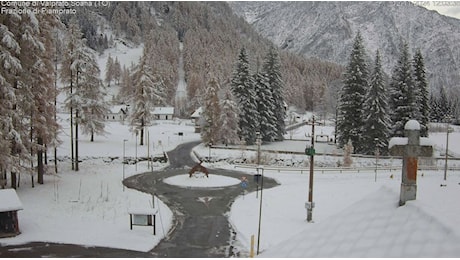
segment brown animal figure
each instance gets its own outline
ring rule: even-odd
[[[197,172],[201,172],[205,173],[205,174],[208,179],[208,174],[209,174],[208,170],[203,166],[202,165],[201,166],[202,162],[201,160],[199,163],[192,168],[189,172],[189,177],[191,178],[194,173]]]

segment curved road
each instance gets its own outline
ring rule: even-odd
[[[150,172],[133,176],[124,180],[125,186],[158,196],[174,213],[173,226],[164,239],[152,250],[146,253],[127,250],[99,247],[91,247],[65,244],[45,243],[39,242],[16,246],[5,246],[0,248],[0,258],[13,257],[143,257],[238,257],[239,253],[233,246],[235,234],[225,215],[230,209],[231,204],[243,191],[241,186],[237,185],[221,188],[182,188],[165,184],[162,179],[181,174],[188,174],[188,169],[197,163],[190,156],[192,148],[201,142],[197,141],[180,145],[174,150],[167,153],[171,164],[164,171]],[[256,189],[251,175],[235,171],[216,169],[209,170],[210,175],[223,175],[241,179],[244,175],[250,182],[246,190],[250,192]],[[264,188],[271,188],[278,184],[272,179],[264,177]]]

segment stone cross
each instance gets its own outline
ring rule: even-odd
[[[416,179],[417,181],[418,158],[419,156],[424,157],[432,157],[433,152],[433,148],[427,138],[420,138],[420,124],[415,120],[409,120],[405,125],[405,137],[394,137],[390,139],[389,145],[390,155],[403,156],[402,180],[399,206],[405,205],[406,201],[416,199],[417,186]]]

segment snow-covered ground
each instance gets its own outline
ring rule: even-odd
[[[121,182],[123,178],[123,168],[122,163],[123,153],[128,157],[144,157],[148,155],[160,155],[165,151],[171,150],[180,143],[196,140],[200,137],[195,133],[193,126],[186,125],[187,121],[160,121],[154,126],[147,128],[150,133],[150,151],[144,146],[139,145],[135,135],[129,131],[129,126],[114,122],[107,123],[107,136],[95,136],[95,142],[89,142],[89,136],[81,136],[79,145],[80,163],[78,172],[71,171],[70,160],[61,158],[70,157],[70,144],[67,114],[60,114],[61,121],[64,127],[61,133],[62,144],[58,150],[58,156],[62,161],[58,162],[59,170],[57,175],[45,175],[45,185],[35,184],[35,188],[31,188],[30,175],[22,175],[20,185],[17,192],[24,208],[19,213],[21,235],[11,238],[0,239],[0,244],[20,244],[36,241],[40,241],[111,247],[144,251],[152,249],[167,233],[171,226],[172,212],[160,201],[150,195],[123,187]],[[145,227],[135,227],[130,230],[128,209],[150,209],[153,203],[158,209],[157,235],[153,237],[151,228]],[[150,170],[146,162],[142,162],[137,165],[125,165],[124,174],[127,177]],[[167,164],[153,163],[153,169],[160,169]],[[50,163],[50,172],[53,172],[54,163]],[[183,136],[178,136],[178,131],[183,132]]]
[[[237,198],[228,215],[236,231],[239,244],[249,252],[251,235],[255,235],[256,243],[260,242],[261,256],[268,257],[460,257],[460,172],[449,171],[445,183],[442,171],[419,170],[417,200],[408,202],[404,207],[398,207],[401,175],[400,171],[349,171],[343,173],[328,171],[315,173],[313,223],[307,223],[305,204],[307,200],[308,173],[269,170],[268,166],[263,175],[276,179],[281,185],[263,192],[260,241],[257,236],[259,219],[260,194],[251,193]],[[89,246],[101,246],[146,251],[150,250],[161,240],[171,227],[172,213],[162,202],[150,195],[122,187],[121,178],[145,172],[150,169],[159,170],[167,164],[155,163],[149,167],[145,161],[135,165],[121,165],[123,154],[128,157],[156,156],[172,149],[179,144],[200,139],[188,120],[160,121],[146,130],[149,136],[149,145],[140,146],[129,126],[114,122],[107,123],[107,136],[96,136],[95,142],[89,142],[89,137],[81,135],[79,144],[80,172],[70,170],[70,140],[68,114],[59,114],[63,128],[59,136],[63,142],[58,150],[59,174],[45,176],[45,184],[31,188],[29,175],[23,174],[17,192],[24,209],[19,212],[19,223],[22,234],[12,238],[0,238],[0,245],[21,244],[36,241],[79,244]],[[306,167],[306,156],[301,154],[283,154],[282,151],[303,152],[311,126],[304,126],[286,134],[286,139],[301,139],[274,143],[262,147],[263,160],[281,166]],[[210,156],[223,161],[204,165],[208,167],[235,168],[228,161],[239,162],[244,158],[255,163],[256,156],[255,147],[250,151],[209,148],[200,145],[193,150],[201,157]],[[153,236],[150,227],[135,227],[130,231],[128,212],[130,208],[150,209],[153,204],[158,210],[157,236]],[[315,165],[331,167],[340,164],[342,152],[324,143],[318,143],[316,149],[339,156],[315,156]],[[122,65],[129,65],[141,55],[142,47],[130,49],[118,44],[115,49],[110,51],[113,58],[118,57]],[[435,155],[443,155],[446,143],[446,132],[433,132],[429,137],[437,150]],[[449,154],[459,155],[460,128],[455,126],[450,136]],[[205,179],[207,186],[220,187],[237,183],[235,179],[212,176]],[[167,180],[172,184],[184,187],[202,185],[199,178],[192,179],[180,176]],[[375,159],[354,158],[353,167],[375,166]],[[379,166],[401,166],[401,159],[380,159]],[[333,126],[319,126],[315,128],[316,133],[332,136]],[[98,63],[104,74],[108,52],[104,52]],[[460,162],[451,160],[448,165],[459,166]],[[115,94],[118,90],[112,86],[108,94]],[[255,169],[237,168],[255,174]],[[277,153],[268,153],[263,150],[280,151]],[[249,180],[249,185],[254,185],[253,180]]]

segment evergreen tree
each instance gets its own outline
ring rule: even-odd
[[[364,99],[368,85],[368,71],[367,64],[365,60],[366,56],[362,38],[359,31],[355,38],[352,51],[350,55],[350,59],[344,74],[344,84],[341,91],[341,95],[339,101],[339,110],[337,126],[339,146],[343,147],[350,139],[355,148],[355,152],[361,152],[361,144],[362,128],[364,124],[363,119],[363,107]]]
[[[208,143],[216,144],[218,139],[218,134],[221,130],[221,126],[219,120],[220,110],[218,94],[219,89],[219,85],[216,78],[213,76],[211,76],[208,82],[207,91],[205,94],[204,99],[203,114],[204,124],[202,128],[201,135],[203,142]]]
[[[371,75],[369,87],[366,94],[363,113],[364,122],[362,148],[362,152],[366,154],[374,154],[375,148],[379,149],[380,154],[387,154],[388,140],[390,133],[390,122],[386,92],[385,82],[381,64],[379,51],[377,51],[376,55],[374,68]]]
[[[231,83],[232,94],[236,97],[239,109],[239,128],[240,130],[239,135],[240,139],[246,142],[246,144],[251,145],[255,143],[256,137],[256,133],[255,129],[259,129],[259,117],[257,109],[256,95],[254,87],[255,84],[249,66],[248,56],[245,48],[241,48],[238,59]]]
[[[272,122],[271,116],[267,115],[267,126],[274,124],[276,132],[274,139],[280,141],[284,139],[283,135],[286,133],[285,126],[285,121],[286,113],[285,104],[283,96],[284,85],[281,74],[281,64],[279,56],[275,48],[272,46],[269,50],[265,59],[262,70],[262,74],[267,78],[267,82],[270,90],[271,90],[272,102],[273,105],[267,105],[267,109],[272,109],[272,113],[274,114],[275,122]],[[266,99],[268,103],[271,98],[267,95]],[[267,136],[266,140],[273,139]],[[269,132],[272,130],[266,130]]]
[[[0,17],[0,53],[0,108],[2,112],[0,114],[0,171],[1,179],[5,179],[8,171],[11,175],[11,187],[16,189],[16,173],[22,170],[20,160],[21,154],[27,151],[26,147],[22,143],[20,122],[21,120],[19,113],[17,113],[19,101],[22,100],[17,95],[17,78],[22,69],[22,65],[19,56],[21,49],[15,34],[19,26],[21,20],[21,16],[10,14],[5,14]]]
[[[255,82],[255,91],[257,99],[257,109],[259,116],[259,131],[261,135],[262,140],[267,142],[271,142],[278,137],[277,126],[277,119],[275,113],[275,104],[270,87],[268,82],[268,78],[264,74],[260,73],[256,73],[254,76]]]
[[[165,99],[165,88],[161,79],[155,75],[153,68],[149,66],[146,60],[146,55],[145,50],[140,60],[139,64],[135,66],[132,72],[132,80],[133,88],[128,98],[132,104],[132,111],[130,115],[130,123],[132,131],[140,134],[140,145],[143,145],[144,141],[144,127],[152,124],[153,118],[151,109],[157,106],[166,104]]]
[[[428,136],[428,127],[430,111],[429,96],[428,83],[426,79],[424,60],[422,55],[420,49],[417,49],[413,59],[414,92],[416,93],[416,105],[418,109],[417,119],[421,125],[421,136],[426,137]]]
[[[115,60],[113,66],[113,71],[114,75],[113,78],[115,82],[115,84],[119,85],[120,84],[121,74],[122,76],[122,71],[120,63],[117,56],[116,58],[115,56]]]
[[[105,81],[108,87],[110,87],[110,85],[113,80],[115,76],[114,67],[114,62],[109,52],[109,55],[107,59],[106,65],[105,76]]]
[[[75,64],[79,64],[83,62],[78,62],[78,54],[84,46],[84,42],[82,38],[83,35],[76,21],[71,21],[68,26],[67,31],[68,37],[64,54],[61,66],[60,73],[61,80],[64,85],[63,89],[68,93],[67,98],[65,106],[69,110],[70,114],[70,124],[71,156],[72,170],[75,170],[75,162],[74,135],[74,108],[72,96],[75,90],[77,83],[77,73]]]
[[[391,118],[393,126],[392,132],[392,136],[404,136],[404,125],[409,120],[417,118],[418,110],[416,106],[416,102],[414,90],[414,85],[412,77],[412,68],[410,59],[409,50],[407,43],[403,43],[400,56],[392,75],[390,95]]]
[[[224,93],[224,97],[220,101],[220,106],[221,110],[220,119],[220,125],[219,138],[225,145],[232,144],[236,144],[239,142],[238,131],[239,133],[238,122],[238,109],[237,105],[233,99],[233,95],[232,95],[231,91],[227,90]]]
[[[84,134],[90,134],[90,141],[93,142],[95,133],[101,135],[106,133],[104,129],[105,127],[105,116],[109,110],[108,105],[104,98],[106,91],[104,86],[99,78],[100,71],[94,56],[88,47],[82,58],[84,61],[80,68],[77,90],[80,102],[74,102],[80,106],[77,110],[81,111],[80,125]]]

